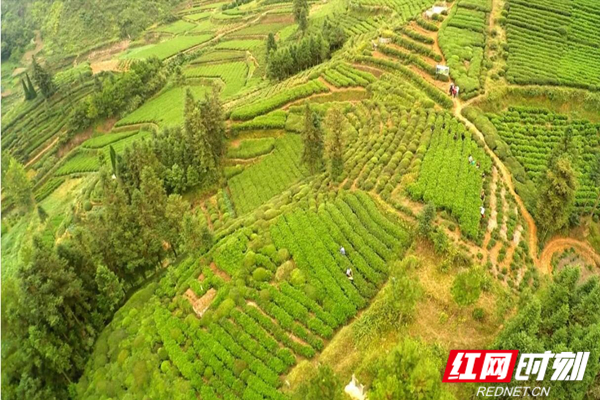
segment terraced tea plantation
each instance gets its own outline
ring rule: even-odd
[[[590,353],[585,376],[577,382],[544,379],[555,399],[596,399],[600,390],[600,295],[600,6],[596,0],[292,0],[155,0],[135,3],[130,0],[55,2],[5,0],[2,5],[2,394],[5,399],[197,399],[210,400],[311,399],[468,399],[477,397],[477,385],[441,382],[451,349],[516,349],[523,353]]]

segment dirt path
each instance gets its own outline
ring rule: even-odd
[[[23,65],[27,65],[31,64],[32,60],[32,57],[38,54],[44,48],[43,43],[41,38],[41,34],[39,30],[35,31],[35,38],[34,40],[35,44],[35,48],[24,53],[22,57],[21,62]]]
[[[25,164],[26,169],[27,168],[38,160],[59,141],[61,135],[57,135],[54,140]]]
[[[540,256],[540,266],[545,269],[546,272],[551,272],[552,268],[551,263],[553,255],[558,252],[563,251],[572,247],[576,249],[578,253],[588,261],[588,262],[597,264],[595,265],[600,267],[600,255],[596,254],[594,250],[587,242],[583,242],[575,239],[564,237],[555,237],[545,247]]]
[[[600,257],[588,243],[572,238],[557,238],[551,239],[547,244],[538,258],[538,250],[537,227],[533,218],[525,206],[522,200],[515,190],[512,180],[512,176],[507,168],[499,158],[489,147],[485,142],[483,134],[467,119],[461,113],[464,106],[458,99],[453,100],[455,104],[454,113],[455,117],[465,124],[467,128],[477,135],[481,139],[484,149],[492,159],[494,163],[501,173],[501,177],[506,186],[516,201],[519,212],[527,225],[528,229],[528,237],[529,253],[535,264],[542,272],[547,273],[551,272],[550,262],[553,254],[566,248],[573,247],[589,260],[593,260],[598,265],[600,265]]]
[[[502,179],[509,191],[514,197],[520,212],[524,219],[528,227],[529,236],[528,240],[530,256],[534,261],[534,263],[538,264],[538,259],[537,255],[538,249],[537,232],[537,228],[533,218],[525,206],[522,200],[515,190],[512,180],[512,176],[507,168],[500,159],[489,147],[485,141],[484,136],[475,125],[462,115],[462,111],[463,105],[459,99],[454,99],[454,114],[457,119],[465,124],[467,128],[476,134],[480,139],[486,152],[491,157],[499,171]]]
[[[483,243],[482,248],[486,248],[491,238],[491,232],[498,226],[497,219],[497,212],[496,208],[497,198],[497,183],[498,175],[497,170],[494,166],[492,169],[492,180],[490,186],[490,203],[489,207],[490,211],[490,217],[488,223],[487,230],[484,239]]]

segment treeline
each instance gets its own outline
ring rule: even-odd
[[[97,186],[102,204],[85,213],[75,212],[70,233],[57,244],[36,235],[23,265],[19,266],[15,279],[3,287],[3,351],[2,392],[5,399],[40,398],[47,399],[72,397],[71,390],[81,375],[96,338],[124,300],[126,291],[132,291],[164,267],[166,256],[178,257],[181,252],[202,252],[212,246],[212,234],[180,194],[192,187],[207,188],[216,183],[220,176],[221,157],[224,151],[225,117],[216,91],[197,102],[188,91],[185,106],[185,121],[183,127],[167,129],[132,147],[119,157],[111,147],[109,163],[103,162]]]
[[[144,168],[151,168],[155,176],[160,179],[168,193],[183,193],[194,187],[208,187],[217,182],[220,174],[220,163],[225,150],[225,136],[226,130],[223,110],[216,87],[212,93],[206,95],[205,99],[196,102],[189,89],[186,94],[185,107],[185,121],[183,127],[166,128],[162,131],[154,135],[150,141],[134,142],[133,146],[126,149],[123,155],[119,160],[115,169],[116,174],[128,188],[134,189],[139,188],[141,180],[141,174]]]
[[[79,102],[72,113],[69,122],[69,128],[71,132],[78,132],[87,128],[96,120],[115,116],[126,110],[133,110],[139,107],[144,101],[163,87],[167,81],[168,73],[159,59],[154,57],[147,60],[132,63],[129,71],[115,76],[111,74],[103,80],[95,76],[95,92]]]
[[[267,74],[269,78],[280,80],[284,79],[310,67],[320,64],[329,58],[331,53],[342,46],[346,38],[346,36],[342,28],[325,21],[321,33],[304,37],[297,43],[278,48],[271,36],[267,42],[268,59]]]

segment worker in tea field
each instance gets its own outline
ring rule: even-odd
[[[455,86],[454,91],[454,96],[455,98],[458,97],[460,88],[457,86]]]
[[[451,82],[449,90],[449,95],[452,97],[454,94],[454,90],[455,86],[453,82],[452,84]]]
[[[470,156],[469,154],[468,160],[469,164],[473,165],[472,164],[474,163],[474,159],[471,154]]]
[[[485,210],[484,206],[481,206],[480,208],[481,218],[484,219],[485,217]]]
[[[354,279],[353,281],[353,274],[351,269],[349,268],[347,268],[346,273],[346,275],[351,282],[353,283]]]
[[[344,247],[342,247],[344,246],[340,247],[340,254],[344,256],[346,255],[346,252]]]

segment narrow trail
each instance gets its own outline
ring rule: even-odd
[[[551,273],[551,264],[552,255],[559,251],[572,247],[576,249],[585,257],[589,260],[593,260],[600,267],[600,257],[588,243],[577,239],[560,237],[551,239],[544,248],[540,256],[538,258],[538,250],[537,227],[533,218],[525,206],[522,200],[515,190],[512,180],[512,176],[507,168],[499,158],[489,147],[485,141],[483,133],[472,123],[462,115],[462,111],[464,104],[458,99],[454,99],[454,116],[466,125],[468,129],[478,136],[482,141],[484,149],[492,159],[500,172],[501,177],[506,186],[516,201],[519,212],[527,224],[528,232],[528,242],[530,255],[538,269],[545,273]]]
[[[26,169],[27,168],[38,160],[49,150],[57,143],[60,138],[60,135],[56,135],[58,136],[49,144],[31,159],[25,164]]]
[[[551,261],[554,254],[568,249],[572,247],[576,249],[578,253],[582,256],[589,262],[598,266],[600,266],[600,257],[588,243],[580,241],[576,239],[565,237],[555,237],[545,246],[540,257],[540,263],[542,267],[546,267],[549,274],[552,270]]]
[[[537,256],[538,250],[537,227],[533,218],[525,206],[521,198],[515,191],[511,175],[507,168],[500,159],[489,147],[485,141],[483,133],[472,123],[462,115],[462,111],[463,105],[459,99],[454,99],[454,115],[457,119],[465,124],[467,128],[477,135],[481,140],[486,153],[491,157],[499,171],[502,179],[506,185],[509,191],[514,197],[519,209],[520,213],[524,219],[528,227],[528,240],[530,256],[534,261],[535,264],[540,264]]]

